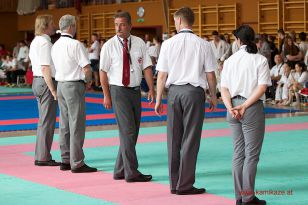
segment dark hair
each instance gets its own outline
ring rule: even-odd
[[[98,34],[96,33],[92,33],[92,36],[98,37]]]
[[[176,17],[179,17],[183,18],[184,21],[190,26],[192,26],[194,23],[194,13],[192,9],[188,7],[183,7],[181,8],[174,13],[175,18]]]
[[[298,62],[294,65],[297,65],[302,68],[301,74],[302,73],[304,72],[307,71],[307,67],[305,63],[301,61],[302,62]]]
[[[290,70],[294,69],[294,64],[290,61],[288,61],[283,64],[286,64],[292,69]]]
[[[253,29],[249,26],[247,25],[243,25],[239,27],[238,27],[235,32],[234,34],[236,37],[236,38],[240,39],[241,43],[244,45],[246,45],[246,50],[249,54],[250,53],[256,54],[258,52],[255,42],[254,44],[255,37],[255,33]]]
[[[281,34],[285,35],[285,33],[283,29],[278,29],[277,33],[281,33]]]
[[[305,32],[301,32],[300,34],[299,32],[299,38],[301,41],[305,41],[306,39],[306,33]]]
[[[121,12],[116,13],[114,17],[114,19],[119,18],[124,18],[128,21],[126,22],[131,25],[131,16],[129,12],[123,11],[119,11]]]
[[[217,35],[218,36],[219,35],[218,31],[214,31],[213,30],[212,35]]]

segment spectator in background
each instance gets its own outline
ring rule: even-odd
[[[6,50],[4,45],[2,44],[0,44],[0,57],[3,56],[4,56],[8,55],[8,51]]]
[[[283,48],[282,50],[285,40],[285,33],[283,29],[279,29],[277,32],[277,34],[279,42],[279,48],[278,52],[281,53],[282,53]]]
[[[292,39],[295,45],[298,46],[296,42],[297,41],[296,36],[296,32],[293,30],[289,32],[289,35]]]
[[[212,34],[213,39],[210,43],[211,47],[215,57],[215,59],[218,64],[218,69],[214,70],[216,71],[217,84],[217,88],[220,92],[220,73],[221,73],[224,61],[229,57],[230,51],[230,45],[226,42],[225,41],[220,39],[219,34],[217,31],[213,31]]]
[[[102,50],[103,45],[105,44],[107,40],[103,38],[101,39],[100,40],[100,47]]]
[[[288,101],[288,97],[289,87],[291,83],[289,77],[292,67],[290,66],[292,66],[290,62],[286,62],[285,64],[284,62],[283,69],[284,71],[282,76],[278,82],[277,83],[276,91],[275,96],[275,104],[282,105],[286,105]]]
[[[27,65],[29,61],[29,49],[25,42],[24,41],[20,41],[19,45],[20,45],[19,51],[17,57],[17,65],[18,69],[26,71]]]
[[[100,44],[98,40],[98,35],[95,33],[93,33],[91,37],[92,44],[91,45],[88,49],[89,57],[91,64],[91,68],[94,78],[94,90],[99,90],[100,83],[99,78],[99,62],[100,48]]]
[[[150,37],[149,34],[145,34],[144,38],[144,42],[145,42],[147,48],[149,48],[151,45]]]
[[[303,55],[304,57],[306,54],[308,49],[308,45],[306,41],[306,34],[305,32],[301,32],[300,34],[299,32],[299,37],[300,41],[299,46],[298,44],[299,49]]]
[[[257,46],[258,48],[259,53],[265,57],[266,57],[267,61],[269,65],[269,67],[272,67],[271,62],[271,50],[269,44],[267,40],[267,34],[263,34],[258,38],[260,38],[259,43],[261,43],[260,47]]]
[[[272,84],[271,86],[268,86],[267,90],[265,94],[266,94],[266,98],[269,100],[275,99],[275,95],[276,91],[277,83],[281,78],[284,72],[283,67],[283,63],[281,55],[277,54],[275,57],[275,63],[276,65],[272,67],[270,73]]]
[[[271,65],[274,65],[275,63],[274,59],[276,55],[277,53],[278,55],[278,50],[275,44],[275,38],[276,40],[275,36],[268,36],[268,42],[270,47],[271,53]]]
[[[237,44],[236,40],[234,40],[232,44],[232,46],[231,50],[232,54],[233,54],[239,50],[239,46]],[[234,35],[236,30],[234,30],[233,29],[232,34],[234,38],[235,39],[235,35]]]
[[[283,48],[282,55],[284,62],[290,61],[293,65],[294,68],[296,63],[297,62],[301,60],[303,55],[302,54],[299,49],[298,46],[295,45],[292,38],[290,36],[286,36]]]
[[[17,42],[15,47],[13,49],[13,53],[12,54],[14,58],[17,58],[19,52],[19,48],[20,48],[19,42]]]
[[[230,35],[227,33],[226,33],[222,36],[224,36],[224,40],[229,44],[231,44],[231,42]]]
[[[11,56],[7,56],[6,60],[5,65],[3,65],[5,69],[5,72],[7,77],[7,81],[9,85],[14,86],[16,83],[17,79],[17,75],[19,74],[23,74],[23,72],[18,70],[17,66],[17,62],[16,58],[12,58],[14,57],[10,55]],[[25,75],[25,72],[24,73]]]
[[[295,65],[295,70],[292,70],[289,77],[290,81],[289,92],[289,101],[285,104],[288,105],[297,106],[301,103],[300,102],[298,91],[302,89],[307,81],[308,81],[308,74],[306,65],[302,62],[297,62]],[[296,102],[292,103],[293,101],[293,97],[295,96],[296,98]]]

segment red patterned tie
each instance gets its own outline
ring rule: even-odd
[[[128,40],[126,39],[124,39],[123,56],[123,71],[122,82],[125,87],[127,87],[129,85],[130,81],[130,67],[129,63],[128,48]]]

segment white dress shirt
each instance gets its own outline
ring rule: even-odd
[[[90,64],[87,53],[83,47],[82,43],[77,40],[67,37],[62,36],[70,34],[62,33],[62,35],[55,43],[52,48],[51,53],[52,59],[54,63],[56,72],[55,79],[60,82],[71,81],[85,80],[85,76],[83,70],[84,67]]]
[[[123,47],[124,43],[122,39],[116,35],[107,41],[104,45],[101,51],[100,58],[100,70],[107,72],[108,77],[110,85],[123,86],[122,82],[123,68]],[[130,68],[130,83],[127,87],[136,87],[140,85],[142,78],[142,71],[152,65],[152,63],[149,55],[148,55],[146,46],[144,42],[141,38],[131,35],[128,39],[128,48],[130,55],[131,59]]]
[[[221,75],[221,87],[228,88],[231,98],[239,95],[243,97],[248,98],[253,94],[258,85],[266,85],[270,86],[271,84],[270,71],[268,63],[266,58],[259,54],[251,54],[246,51],[246,45],[241,46],[239,51],[238,51],[225,61]],[[266,97],[263,95],[260,99],[262,100]]]
[[[283,63],[281,63],[278,65],[273,66],[271,70],[270,71],[270,76],[272,77],[276,77],[280,75],[281,76],[283,75],[284,71]]]
[[[36,36],[31,43],[30,48],[29,55],[32,65],[33,76],[43,76],[42,69],[42,65],[50,66],[51,71],[51,75],[54,79],[55,75],[55,70],[53,62],[51,58],[51,51],[52,45],[50,37],[45,34],[40,36]]]
[[[17,57],[17,59],[18,61],[23,60],[25,62],[29,61],[28,60],[29,54],[29,48],[26,46],[22,46],[24,47],[20,47]]]
[[[233,41],[232,46],[232,54],[233,54],[239,50],[239,48],[236,41]]]
[[[99,60],[100,45],[98,41],[97,40],[93,42],[90,48],[94,50],[90,53],[89,51],[89,59],[92,60]]]
[[[217,44],[217,48],[213,39],[210,43],[212,50],[214,54],[216,60],[218,60],[223,61],[229,57],[230,51],[230,45],[226,42],[224,40],[220,40],[218,46]]]
[[[156,70],[163,72],[167,72],[168,74],[166,85],[167,89],[171,84],[177,85],[181,85],[190,84],[196,87],[200,86],[201,87],[207,89],[207,81],[205,73],[215,71],[217,67],[217,64],[209,42],[203,40],[196,35],[192,33],[179,33],[171,38],[167,40],[162,44],[160,53],[157,65]],[[183,29],[184,32],[191,31],[187,29]]]

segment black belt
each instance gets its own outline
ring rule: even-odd
[[[69,82],[78,82],[86,84],[87,83],[83,80],[74,80],[70,81],[58,81],[62,83]]]
[[[33,78],[45,78],[42,76],[33,76]],[[55,78],[52,78],[52,80],[55,80]]]
[[[111,86],[115,86],[120,87],[131,90],[140,90],[140,86],[132,87],[119,86],[115,85],[109,85]]]
[[[246,100],[246,98],[239,95],[235,96],[231,98],[234,99]]]

